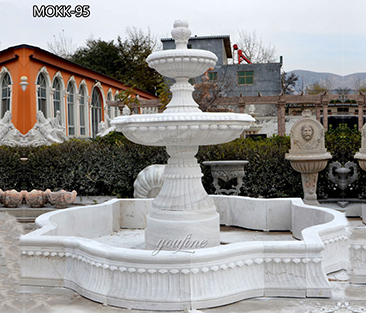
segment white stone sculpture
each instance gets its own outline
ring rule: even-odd
[[[33,127],[25,136],[24,145],[32,146],[49,145],[56,143],[61,143],[68,140],[63,127],[60,125],[59,120],[60,118],[58,113],[54,119],[50,118],[46,119],[42,111],[38,111],[36,115],[37,121]]]
[[[115,131],[116,128],[110,124],[111,120],[107,113],[107,109],[105,106],[105,116],[104,114],[105,120],[100,122],[98,125],[98,131],[97,136],[103,137],[104,136],[113,131]]]
[[[243,184],[243,179],[245,174],[244,169],[244,165],[248,164],[248,161],[240,160],[225,160],[223,161],[204,161],[202,164],[210,166],[213,179],[213,184],[215,188],[215,194],[238,195]],[[236,178],[237,184],[229,189],[228,190],[221,187],[220,188],[219,179],[224,180],[222,181],[227,182],[235,178]]]
[[[150,55],[147,59],[149,66],[155,69],[164,76],[174,78],[176,82],[171,88],[172,98],[163,114],[136,115],[117,117],[112,122],[117,131],[121,131],[131,141],[144,145],[165,146],[170,157],[164,172],[164,184],[160,192],[153,202],[151,211],[147,219],[146,239],[145,241],[147,249],[154,250],[160,240],[182,240],[187,234],[191,234],[193,240],[208,242],[204,247],[218,246],[220,242],[219,235],[219,218],[214,203],[208,196],[202,185],[201,179],[202,173],[195,156],[198,150],[199,145],[210,145],[228,142],[238,137],[245,129],[249,128],[254,119],[246,114],[220,113],[202,113],[192,96],[193,86],[189,83],[189,79],[203,74],[209,68],[214,66],[217,60],[216,55],[209,51],[192,49],[187,49],[187,45],[191,32],[188,28],[188,23],[184,21],[175,21],[171,36],[175,39],[176,49],[156,52]]]
[[[6,111],[3,118],[0,122],[0,145],[17,146],[33,146],[50,145],[54,143],[62,143],[68,139],[65,133],[65,129],[60,123],[60,113],[58,110],[56,113],[56,117],[46,119],[44,116],[42,111],[37,111],[37,121],[33,128],[25,135],[21,134],[14,126],[11,122],[12,115],[10,111]]]
[[[122,110],[122,115],[131,115],[131,111],[129,107],[126,105],[125,104]]]
[[[165,165],[154,164],[154,165],[149,166],[142,170],[138,175],[134,183],[134,198],[155,198],[160,191],[163,185],[164,180],[163,179],[163,174],[165,169]]]
[[[361,147],[354,157],[356,159],[358,159],[359,166],[365,171],[366,171],[366,124],[364,124],[361,130],[361,136],[362,134],[361,141]]]
[[[327,160],[332,158],[325,148],[324,133],[324,127],[317,120],[310,118],[311,114],[311,110],[303,110],[303,118],[296,122],[291,129],[291,148],[288,154],[284,157],[291,162],[291,166],[297,171],[301,173],[303,189],[304,191],[304,201],[306,204],[319,205],[317,198],[316,189],[318,173],[326,167],[328,161]]]
[[[364,226],[362,227],[357,227],[353,229],[352,234],[350,240],[350,267],[349,274],[352,282],[358,284],[366,284],[366,227]]]
[[[10,111],[6,111],[3,117],[0,121],[0,145],[16,146],[21,140],[23,135],[15,128],[11,121],[12,115]]]
[[[326,274],[347,267],[347,250],[346,216],[338,212],[306,205],[299,199],[257,199],[235,196],[208,196],[204,190],[201,181],[202,174],[195,158],[199,145],[224,143],[235,138],[255,120],[245,114],[219,113],[202,113],[192,98],[192,88],[187,78],[201,75],[214,64],[216,57],[207,51],[185,49],[190,34],[186,22],[176,21],[172,34],[176,41],[177,49],[158,52],[148,58],[149,65],[166,76],[176,78],[176,84],[172,87],[173,98],[163,114],[121,116],[111,122],[130,139],[140,144],[166,146],[170,157],[164,171],[162,189],[155,199],[117,199],[98,205],[73,208],[45,214],[36,219],[36,224],[41,228],[20,238],[22,284],[34,286],[63,286],[74,290],[86,297],[105,304],[128,308],[150,310],[193,310],[223,305],[248,298],[267,296],[312,297],[329,297],[332,291]],[[296,241],[267,241],[240,242],[220,245],[219,222],[223,224],[262,230],[291,230]],[[125,229],[147,229],[141,246],[123,247],[121,241],[114,248],[109,241],[118,230]],[[97,241],[103,236],[108,237],[107,244]],[[142,248],[145,242],[148,249]]]

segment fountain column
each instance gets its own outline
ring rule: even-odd
[[[187,245],[206,247],[216,246],[220,244],[219,233],[219,215],[216,210],[213,200],[209,197],[203,187],[201,180],[202,175],[200,166],[194,156],[198,151],[198,146],[168,146],[167,151],[170,156],[163,175],[164,179],[164,183],[160,192],[153,202],[151,210],[147,217],[147,226],[145,238],[146,248],[154,250],[159,246],[159,243],[183,240],[188,236],[191,240]],[[177,250],[177,249],[171,246],[171,250]],[[170,248],[165,245],[161,248]]]

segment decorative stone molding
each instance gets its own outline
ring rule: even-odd
[[[318,172],[322,170],[326,167],[328,158],[330,160],[332,156],[326,151],[324,137],[324,127],[316,120],[310,118],[311,114],[311,110],[303,110],[303,118],[296,122],[291,129],[291,148],[288,154],[286,154],[285,158],[290,161],[294,170],[300,172],[302,177],[302,182],[304,193],[304,203],[312,205],[318,205],[316,190]]]
[[[68,140],[65,134],[65,129],[60,123],[60,112],[58,111],[55,118],[45,118],[42,111],[37,111],[37,121],[33,128],[25,135],[21,134],[14,126],[11,121],[12,115],[10,111],[6,111],[3,117],[0,121],[0,145],[17,146],[33,146],[50,145],[54,143],[61,143]]]
[[[210,166],[213,179],[213,184],[215,188],[215,194],[227,194],[238,195],[243,184],[243,179],[245,174],[244,170],[244,166],[250,162],[239,160],[235,160],[233,161],[206,161],[201,164],[205,165]],[[227,190],[220,187],[219,182],[219,178],[226,182],[230,181],[236,177],[237,182],[236,186],[232,186],[232,188]]]
[[[134,198],[155,198],[161,190],[163,183],[163,176],[165,165],[159,165],[155,164],[147,167],[140,172],[137,177],[134,183]]]
[[[30,192],[26,192],[24,193],[24,197],[26,201],[26,203],[32,207],[33,208],[38,208],[43,207],[46,202],[47,204],[47,196],[44,191],[34,189]]]
[[[350,240],[349,252],[350,254],[350,269],[349,273],[352,283],[359,284],[366,284],[366,227],[356,227],[353,231]]]
[[[25,199],[26,203],[33,208],[39,208],[44,206],[48,202],[55,206],[58,209],[64,208],[73,203],[75,200],[77,194],[76,191],[68,192],[64,190],[61,190],[57,192],[51,192],[48,188],[46,191],[34,190],[30,192],[23,190],[19,192],[15,190],[11,190],[3,191],[0,188],[0,203],[4,204],[5,207],[14,208],[18,206]]]
[[[1,203],[3,203],[5,207],[10,208],[14,208],[16,207],[22,202],[25,191],[21,191],[19,192],[13,189],[13,190],[2,191],[0,188],[0,199]]]
[[[47,189],[44,193],[48,201],[49,202],[53,205],[55,205],[57,209],[62,209],[73,203],[75,201],[77,194],[77,193],[74,189],[72,192],[64,191],[66,190],[61,190],[57,192],[53,192],[52,193],[50,189]]]

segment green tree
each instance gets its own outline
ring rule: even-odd
[[[117,95],[117,99],[118,99],[125,105],[129,106],[130,110],[132,108],[134,104],[136,105],[140,105],[140,103],[136,93],[133,87],[131,87],[127,89],[122,91]]]
[[[88,39],[85,47],[80,48],[70,57],[71,61],[79,64],[121,81],[126,84],[156,94],[156,88],[162,77],[155,70],[150,68],[146,62],[146,58],[155,50],[156,42],[149,32],[146,35],[143,31],[136,28],[127,28],[127,38],[123,39],[119,36],[116,41],[104,41],[100,39]]]
[[[76,52],[71,56],[70,60],[81,65],[94,70],[98,72],[112,77],[116,79],[120,79],[117,75],[117,69],[120,64],[119,55],[119,51],[113,40],[108,42],[100,39],[95,39],[89,38],[86,43],[86,47],[78,48]]]

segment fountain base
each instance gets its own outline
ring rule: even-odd
[[[146,229],[147,216],[151,209],[152,199],[132,199],[114,200],[101,204],[55,211],[40,216],[36,222],[41,228],[20,238],[22,284],[30,286],[54,286],[71,288],[87,298],[109,305],[138,309],[175,310],[207,308],[227,304],[247,298],[267,296],[298,297],[331,297],[331,289],[325,274],[348,267],[348,256],[347,221],[343,214],[332,210],[304,205],[300,199],[257,199],[235,196],[210,196],[218,210],[221,224],[260,230],[292,230],[292,235],[301,240],[281,241],[243,241],[202,249],[195,249],[193,253],[161,251],[157,254],[146,250],[118,247],[93,240],[98,237],[110,236],[122,228],[135,229]]]

